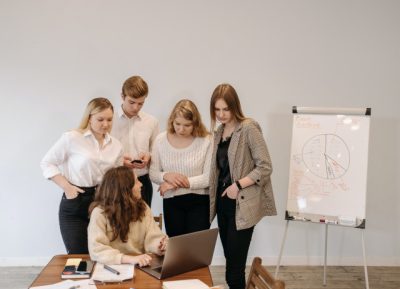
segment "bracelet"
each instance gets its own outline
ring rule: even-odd
[[[235,183],[240,191],[241,190],[243,189],[239,181],[237,181],[239,180],[235,181]]]

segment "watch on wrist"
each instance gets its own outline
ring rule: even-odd
[[[235,181],[235,183],[240,191],[241,190],[243,189],[239,181],[237,181],[239,180]]]

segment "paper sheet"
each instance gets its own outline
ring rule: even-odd
[[[109,266],[121,273],[118,275],[109,271],[105,269],[103,264],[98,263],[97,262],[91,279],[102,282],[121,282],[125,280],[128,280],[133,279],[134,275],[134,265],[127,264],[117,265],[111,265]]]
[[[71,280],[67,280],[53,284],[49,285],[40,286],[30,287],[30,289],[70,289],[75,287],[81,289],[97,289],[96,285],[94,284],[93,280],[86,279],[84,280],[75,281]]]
[[[166,289],[211,289],[205,283],[198,279],[186,279],[188,280],[170,281],[164,281],[163,284],[163,288]]]

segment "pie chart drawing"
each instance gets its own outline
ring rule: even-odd
[[[345,175],[349,168],[350,162],[350,152],[348,146],[342,138],[334,134],[320,134],[312,137],[303,145],[302,154],[303,161],[308,170],[313,174],[319,177],[319,178],[331,180],[337,179]]]

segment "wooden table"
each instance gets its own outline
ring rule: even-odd
[[[67,258],[76,258],[89,259],[89,255],[58,255],[53,257],[33,282],[30,287],[53,284],[64,280],[60,277],[66,262]],[[135,268],[135,276],[133,280],[125,281],[121,283],[109,284],[96,284],[98,289],[123,289],[127,288],[144,289],[162,289],[162,281],[159,280],[140,270]],[[163,279],[163,281],[190,279],[199,279],[209,286],[213,286],[212,278],[208,267],[204,267],[199,269],[198,269],[172,277]],[[74,279],[78,281],[82,279]]]

